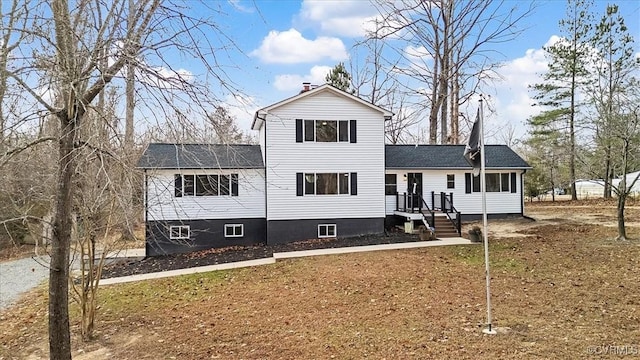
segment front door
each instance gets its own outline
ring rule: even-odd
[[[407,187],[408,185],[407,194],[410,194],[408,201],[409,208],[421,208],[422,190],[422,173],[407,173]]]

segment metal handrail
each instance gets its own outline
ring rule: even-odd
[[[452,201],[445,195],[441,193],[441,196],[443,196],[445,204],[445,209],[451,211],[443,211],[452,224],[456,227],[458,234],[461,235],[461,214],[453,205]],[[455,222],[452,218],[450,214],[451,212],[455,213],[456,217]]]
[[[421,200],[425,207],[428,211],[431,216],[431,223],[430,221],[431,227],[433,227],[435,231],[435,212],[432,210],[430,208],[426,202],[425,201],[423,197],[421,197]],[[425,220],[427,220],[425,215],[424,212],[420,212],[422,213]]]

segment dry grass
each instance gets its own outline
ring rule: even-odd
[[[585,223],[565,216],[575,210],[556,205],[538,205],[528,208],[529,214],[558,214],[538,223],[513,222],[523,230],[515,236],[492,234],[491,248],[494,325],[509,330],[496,336],[481,335],[481,329],[486,317],[482,246],[463,246],[354,254],[283,261],[273,265],[107,287],[103,289],[97,339],[87,345],[74,338],[75,358],[84,359],[240,359],[322,359],[335,357],[343,359],[498,358],[586,358],[590,346],[607,345],[640,346],[640,279],[640,243],[636,241],[623,243],[612,241],[616,229],[591,222]],[[0,358],[46,358],[46,297],[42,288],[13,309],[0,315],[3,325],[0,331]],[[640,227],[631,227],[629,235],[640,238]],[[613,209],[595,210],[586,209],[604,216]],[[635,217],[640,211],[632,210]]]

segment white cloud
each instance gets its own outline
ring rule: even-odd
[[[241,0],[228,0],[228,3],[235,9],[241,12],[248,13],[252,13],[256,10],[252,7],[241,4]]]
[[[509,124],[515,128],[516,134],[519,138],[523,138],[526,131],[526,124],[528,118],[539,113],[541,109],[534,105],[535,101],[532,97],[533,94],[529,87],[534,84],[542,82],[542,75],[547,71],[548,63],[544,49],[528,49],[522,57],[513,59],[505,63],[498,71],[503,80],[496,83],[496,93],[492,100],[496,110],[497,122],[502,125]],[[560,38],[554,35],[547,42],[545,46],[558,42]]]
[[[315,66],[310,69],[310,73],[305,75],[291,74],[276,75],[274,85],[277,90],[284,91],[289,91],[302,89],[302,82],[310,82],[311,84],[318,85],[324,84],[326,75],[331,71],[332,67],[326,66]]]
[[[375,28],[375,19],[379,17],[377,9],[368,1],[356,0],[345,0],[340,2],[321,0],[306,0],[302,3],[300,12],[298,16],[298,20],[301,25],[317,25],[322,33],[337,36],[357,37],[365,35],[367,31],[373,31]]]
[[[314,40],[305,39],[300,32],[293,28],[289,30],[281,32],[273,30],[263,39],[261,46],[257,49],[251,52],[251,55],[259,58],[266,63],[275,63],[288,64],[316,62],[326,58],[336,61],[342,61],[348,58],[347,51],[341,39],[330,37],[319,37]]]

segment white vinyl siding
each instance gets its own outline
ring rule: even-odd
[[[432,208],[431,199],[431,190],[437,194],[441,192],[448,194],[453,193],[453,204],[455,208],[463,214],[482,214],[482,196],[481,192],[473,192],[469,194],[465,193],[465,173],[470,173],[471,170],[466,171],[462,170],[421,170],[417,169],[405,170],[400,170],[390,169],[385,171],[388,174],[397,174],[398,184],[398,191],[401,195],[407,191],[406,179],[403,175],[409,172],[418,172],[423,174],[423,196],[428,205]],[[501,214],[520,213],[522,200],[521,178],[522,170],[487,170],[487,173],[516,173],[516,192],[514,193],[504,191],[498,192],[487,192],[487,210],[489,214]],[[395,197],[387,196],[386,209],[386,214],[392,214],[395,207]],[[447,189],[447,174],[451,174],[455,175],[455,189]]]
[[[383,218],[385,213],[384,192],[384,117],[381,112],[330,91],[325,91],[290,102],[274,109],[267,115],[266,126],[266,162],[268,183],[267,220],[273,220],[328,218]],[[296,196],[296,173],[357,173],[357,196]],[[340,121],[356,120],[356,143],[344,142],[296,142],[296,119],[306,119]]]
[[[147,172],[147,190],[148,220],[186,220],[209,219],[242,218],[265,218],[264,169],[243,169],[241,170],[184,170],[185,174],[210,174],[228,175],[232,173],[238,174],[238,196],[194,196],[174,197],[174,176],[181,172],[177,170],[160,170]]]

